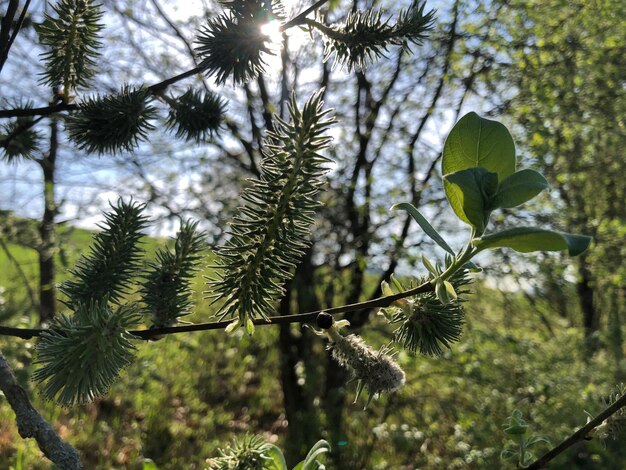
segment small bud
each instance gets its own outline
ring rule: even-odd
[[[381,284],[381,290],[383,295],[385,296],[389,296],[394,295],[394,293],[390,286],[386,281],[382,281]]]
[[[253,335],[255,330],[255,326],[252,319],[248,318],[246,322],[246,330],[249,336],[251,336]]]
[[[239,324],[239,319],[236,319],[232,322],[227,326],[226,325],[225,332],[226,334],[230,334],[233,333],[238,326]]]
[[[422,262],[425,268],[434,276],[438,276],[438,272],[430,261],[425,255],[422,255]]]

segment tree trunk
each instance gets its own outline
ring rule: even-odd
[[[281,380],[285,412],[288,424],[285,446],[285,457],[290,468],[303,458],[314,443],[321,438],[318,414],[313,404],[314,396],[319,388],[311,382],[315,381],[311,336],[301,325],[295,326],[287,324],[280,326],[279,341],[281,373]],[[280,302],[280,315],[292,314],[291,304],[295,292],[299,311],[319,310],[319,305],[314,290],[313,276],[314,270],[310,257],[311,251],[309,250],[297,270],[293,281],[286,284],[286,294]],[[304,367],[305,375],[303,383],[297,371],[300,362]],[[294,331],[297,327],[301,331]]]
[[[51,132],[49,153],[39,161],[43,171],[44,183],[44,211],[39,229],[40,233],[39,260],[39,275],[40,305],[39,309],[40,323],[48,322],[54,318],[56,311],[55,266],[54,258],[55,238],[55,222],[56,208],[54,191],[55,185],[55,166],[58,144],[58,122],[53,117],[50,127]]]
[[[592,283],[591,273],[587,264],[586,256],[582,256],[579,261],[578,271],[577,291],[583,319],[583,326],[588,353],[592,353],[596,351],[598,346],[596,333],[599,329],[599,315],[594,304],[594,291]]]

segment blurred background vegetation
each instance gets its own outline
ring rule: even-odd
[[[209,78],[197,77],[194,85],[218,91],[229,103],[223,132],[204,143],[182,143],[165,131],[165,115],[137,152],[98,157],[81,153],[67,139],[57,119],[44,119],[38,129],[42,150],[30,160],[6,160],[0,167],[0,322],[9,326],[36,326],[64,308],[53,287],[88,247],[91,232],[75,226],[92,226],[109,199],[132,196],[145,203],[162,231],[144,241],[148,253],[167,241],[158,235],[174,231],[182,217],[200,220],[212,243],[219,243],[248,177],[257,177],[264,132],[271,127],[271,112],[285,116],[284,103],[292,89],[302,98],[326,86],[325,100],[339,119],[330,156],[336,161],[307,253],[277,310],[281,314],[324,308],[378,296],[380,281],[394,272],[405,278],[419,275],[418,255],[435,251],[430,241],[408,219],[388,211],[393,202],[413,202],[458,247],[466,235],[444,204],[438,161],[445,135],[458,117],[471,109],[502,120],[512,129],[524,166],[536,168],[547,176],[553,190],[507,218],[519,225],[533,222],[595,237],[590,251],[574,261],[556,255],[528,257],[502,252],[478,260],[484,270],[467,305],[464,339],[439,358],[397,356],[407,375],[407,385],[397,393],[374,402],[366,411],[353,402],[355,386],[329,358],[322,342],[300,325],[258,329],[254,337],[208,332],[171,336],[155,343],[139,344],[139,357],[105,398],[85,407],[63,409],[40,398],[30,382],[33,342],[1,337],[0,346],[46,417],[85,455],[86,468],[139,468],[146,457],[162,468],[205,468],[206,460],[233,437],[256,432],[285,449],[288,461],[297,461],[321,437],[334,447],[329,469],[495,468],[515,465],[500,461],[500,451],[508,444],[502,426],[515,409],[520,410],[535,432],[557,443],[602,408],[602,401],[625,376],[622,322],[625,312],[626,158],[626,3],[620,0],[428,1],[427,7],[437,9],[435,26],[428,39],[411,54],[391,48],[385,58],[353,74],[322,63],[323,48],[318,37],[312,47],[305,31],[287,36],[287,46],[268,59],[270,72],[239,87],[216,88]],[[195,28],[220,7],[212,2],[106,1],[104,57],[93,90],[105,93],[124,83],[153,83],[194,67],[193,42]],[[32,24],[40,21],[46,2],[36,2],[0,76],[2,109],[24,96],[41,106],[51,100],[51,90],[38,83],[40,47]],[[19,439],[10,407],[0,400],[0,468],[50,468],[33,443]],[[554,468],[623,468],[626,452],[619,438],[580,444],[555,461]],[[390,331],[374,311],[348,316],[355,330],[375,346],[389,343]],[[398,2],[333,1],[324,8],[329,21],[340,21],[351,8],[399,8]],[[197,276],[194,322],[207,321],[212,313],[202,293],[206,271]],[[287,17],[309,4],[289,1]]]

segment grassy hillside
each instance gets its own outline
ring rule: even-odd
[[[499,457],[508,440],[501,427],[515,408],[520,410],[535,432],[557,442],[586,420],[585,410],[593,414],[601,409],[601,399],[613,389],[617,367],[603,354],[584,360],[582,333],[547,311],[553,335],[521,296],[504,296],[479,284],[467,307],[467,322],[463,340],[441,358],[413,357],[401,352],[398,359],[407,372],[407,385],[396,394],[381,398],[364,411],[362,402],[348,406],[345,412],[348,433],[341,443],[353,469],[515,468],[514,462],[502,462]],[[34,343],[11,338],[0,338],[0,349],[8,356],[24,385],[32,390],[36,405],[55,426],[61,435],[84,452],[87,468],[140,468],[144,458],[152,458],[161,469],[205,469],[206,459],[216,454],[216,448],[244,432],[260,433],[280,446],[287,423],[282,413],[279,359],[276,346],[278,331],[274,328],[259,328],[252,340],[240,333],[228,337],[220,331],[171,336],[158,342],[138,343],[138,357],[106,397],[88,406],[63,409],[40,398],[28,380]],[[0,399],[0,468],[51,469],[33,442],[19,438],[11,409]],[[591,441],[570,451],[550,468],[585,468],[622,469],[626,451],[617,441]],[[25,296],[6,257],[1,259],[0,285],[6,286],[5,298]],[[75,229],[69,235],[67,259],[72,263],[86,248],[89,232]],[[12,252],[28,276],[36,275],[36,258],[32,250],[11,246]],[[388,342],[388,329],[378,317],[366,337],[375,347]],[[200,306],[189,321],[207,321],[209,312],[202,298],[202,279],[198,275],[196,298]],[[302,377],[302,381],[319,381],[325,371],[320,363],[319,370]],[[152,252],[163,240],[145,239],[147,252]],[[14,324],[34,322],[29,316],[20,315],[9,320]],[[323,357],[324,341],[316,338],[315,347]],[[347,388],[352,395],[356,386],[349,382]],[[322,409],[321,396],[316,405]],[[542,444],[536,450],[547,450]]]

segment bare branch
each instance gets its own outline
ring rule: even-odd
[[[80,460],[78,452],[72,446],[61,439],[51,426],[32,405],[25,390],[17,382],[15,376],[4,356],[0,352],[0,387],[15,414],[19,433],[22,438],[34,438],[45,456],[62,469],[72,470],[84,468]]]
[[[573,445],[581,441],[586,439],[590,432],[626,405],[626,392],[616,401],[591,420],[584,426],[575,432],[558,445],[546,453],[526,468],[529,470],[545,468],[548,463]]]
[[[400,299],[434,290],[434,285],[428,281],[421,285],[409,290],[389,296],[375,298],[367,301],[335,307],[323,310],[323,312],[333,315],[350,312],[364,311],[369,312],[372,308],[386,307],[395,301]],[[142,339],[153,339],[165,335],[178,333],[224,329],[233,321],[231,320],[224,321],[147,329],[130,331],[132,335]],[[255,325],[260,326],[295,323],[311,323],[315,321],[321,310],[311,312],[271,317],[267,319],[260,318],[253,320]],[[31,329],[6,327],[0,326],[0,335],[17,337],[28,339],[41,335],[43,329]]]

